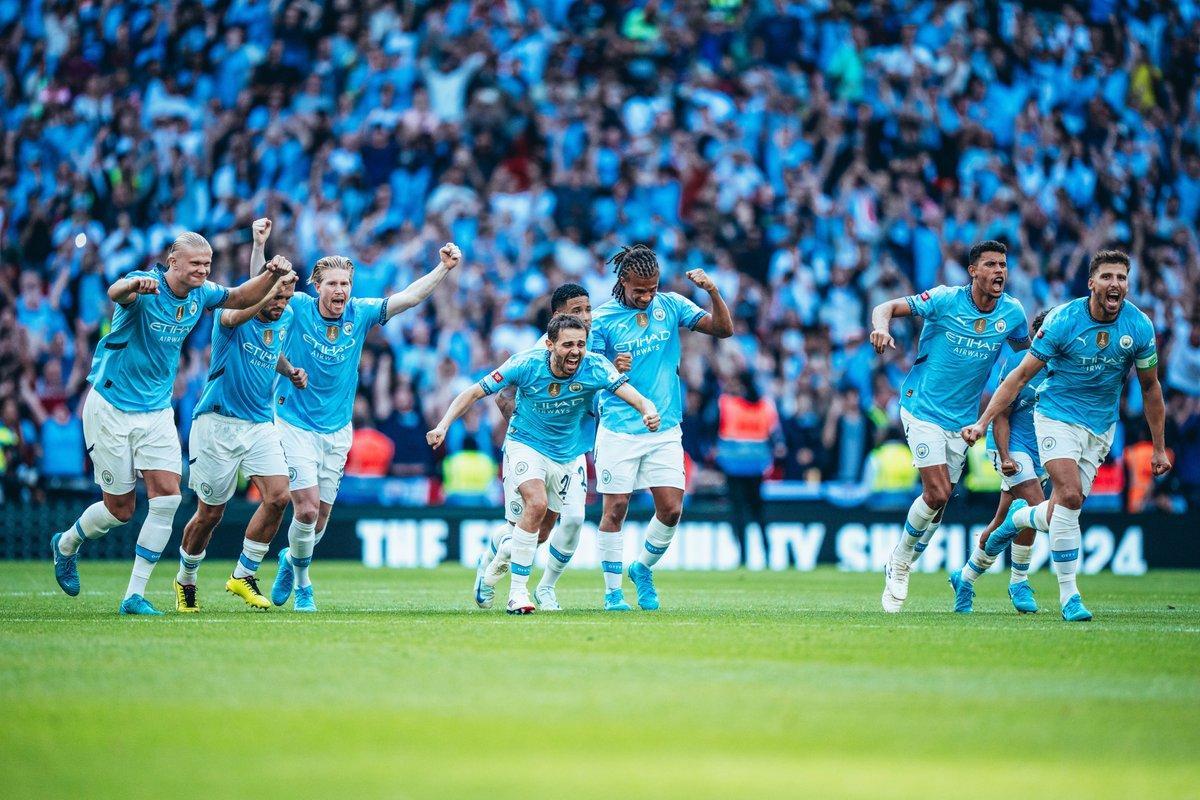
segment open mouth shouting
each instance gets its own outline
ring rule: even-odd
[[[1103,296],[1103,306],[1105,311],[1109,314],[1115,314],[1119,311],[1123,298],[1123,293],[1120,288],[1115,285],[1106,290]]]

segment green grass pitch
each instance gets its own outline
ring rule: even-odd
[[[882,578],[823,569],[813,573],[662,573],[663,612],[616,615],[600,612],[600,575],[570,570],[560,583],[560,599],[571,611],[520,618],[473,609],[468,596],[473,573],[453,566],[431,571],[372,571],[354,564],[317,561],[313,570],[320,614],[253,613],[221,588],[230,563],[207,563],[201,572],[201,615],[121,619],[115,612],[129,569],[125,563],[81,563],[84,592],[74,600],[59,593],[48,563],[0,563],[0,796],[15,798],[607,798],[944,797],[1167,798],[1200,796],[1200,579],[1193,573],[1157,573],[1141,578],[1086,576],[1080,581],[1096,622],[1069,626],[1058,617],[1054,579],[1043,571],[1033,579],[1044,612],[1022,618],[1011,611],[1000,574],[981,579],[975,615],[955,616],[944,575],[915,575],[906,611],[889,617],[877,608]],[[175,564],[163,561],[148,594],[161,609],[173,608],[169,586]]]

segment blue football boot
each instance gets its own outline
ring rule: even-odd
[[[122,615],[146,615],[150,616],[163,615],[164,612],[159,611],[147,600],[141,594],[134,594],[124,600],[120,605],[119,612]]]
[[[314,599],[313,588],[311,584],[303,587],[297,586],[295,590],[294,610],[298,612],[312,613],[317,611]]]
[[[288,556],[290,548],[285,547],[280,552],[278,558],[278,570],[271,591],[271,600],[274,605],[281,606],[285,603],[293,591],[294,583],[294,573]]]
[[[1092,621],[1093,617],[1092,613],[1083,605],[1080,594],[1076,594],[1071,596],[1062,608],[1062,616],[1065,621],[1072,622]]]
[[[1039,609],[1034,596],[1034,591],[1028,581],[1022,581],[1014,584],[1010,584],[1008,591],[1014,607],[1019,612],[1023,614],[1028,613],[1037,613]]]
[[[954,613],[972,613],[975,593],[972,583],[963,580],[960,569],[950,573],[949,581],[955,593]]]
[[[647,611],[658,610],[660,606],[657,592],[653,583],[652,570],[639,562],[635,561],[628,567],[628,576],[634,584],[637,592],[637,601],[640,608]]]
[[[61,532],[54,535],[51,540],[55,578],[61,589],[69,596],[77,596],[80,591],[80,581],[77,569],[77,563],[78,553],[68,556],[62,555],[59,548],[59,543],[63,534]]]
[[[604,597],[604,611],[632,611],[631,606],[625,601],[622,590],[619,587],[606,593]]]
[[[985,552],[994,557],[1001,553],[1017,535],[1018,529],[1013,520],[1014,514],[1028,506],[1027,501],[1018,498],[1013,500],[1004,520],[989,536],[985,543]]]

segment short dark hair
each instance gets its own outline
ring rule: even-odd
[[[1044,323],[1046,316],[1050,313],[1051,309],[1044,309],[1037,314],[1034,318],[1031,325],[1031,336],[1036,335]]]
[[[578,329],[586,332],[587,328],[583,321],[577,316],[568,314],[563,314],[552,318],[549,323],[547,330],[547,337],[550,342],[557,342],[561,332],[567,329]]]
[[[1007,253],[1007,246],[1001,242],[994,240],[984,240],[973,245],[969,251],[968,264],[976,264],[984,252],[997,252],[1003,254]]]
[[[551,313],[559,312],[570,301],[576,298],[588,296],[588,292],[585,288],[578,284],[572,283],[567,283],[556,288],[551,297]]]
[[[1095,253],[1092,258],[1089,267],[1089,278],[1093,277],[1100,267],[1106,264],[1120,264],[1126,266],[1127,272],[1130,265],[1130,257],[1125,253],[1118,250],[1100,250]]]

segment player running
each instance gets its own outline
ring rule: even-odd
[[[288,533],[289,545],[279,553],[279,566],[270,597],[275,606],[284,604],[295,589],[295,611],[316,612],[312,585],[308,572],[314,548],[323,536],[336,497],[352,438],[351,416],[358,383],[358,367],[362,349],[370,329],[423,302],[461,261],[461,252],[454,243],[446,243],[439,251],[440,262],[432,270],[389,298],[351,298],[354,264],[347,256],[325,256],[315,263],[309,282],[316,287],[317,295],[297,294],[291,300],[294,317],[284,352],[290,362],[308,374],[308,389],[299,393],[289,384],[281,383],[276,393],[276,420],[288,468],[293,514]],[[270,227],[270,220],[260,220],[254,224]]]
[[[111,330],[100,340],[88,379],[92,387],[83,405],[84,438],[103,500],[88,507],[70,529],[52,536],[55,576],[63,591],[74,597],[80,589],[76,555],[85,539],[97,539],[134,516],[136,476],[140,471],[146,486],[149,509],[138,536],[130,581],[119,609],[121,614],[161,615],[144,596],[148,580],[171,535],[174,515],[180,503],[181,450],[170,401],[183,343],[207,309],[222,307],[237,310],[255,306],[268,294],[279,275],[287,271],[286,263],[274,262],[266,272],[231,290],[208,280],[213,249],[200,233],[184,232],[170,246],[166,265],[132,272],[109,287],[108,296],[116,305]]]
[[[256,573],[278,528],[288,501],[287,469],[273,414],[272,397],[276,373],[286,375],[298,389],[308,382],[303,370],[295,369],[280,355],[294,316],[288,304],[294,293],[295,273],[290,272],[275,283],[274,292],[256,306],[242,311],[219,310],[211,337],[211,362],[208,380],[195,409],[189,440],[190,469],[189,485],[198,495],[197,511],[185,527],[180,552],[180,568],[174,583],[177,612],[193,613],[200,611],[196,590],[198,570],[208,543],[237,485],[239,472],[249,477],[259,491],[262,501],[246,527],[242,553],[225,588],[241,598],[252,608],[267,610],[271,605],[258,588]],[[255,246],[254,253],[261,258],[263,248]],[[255,228],[256,245],[262,229]],[[252,260],[251,273],[259,268]],[[287,262],[281,255],[273,260]]]
[[[561,611],[555,591],[557,581],[569,563],[577,547],[585,517],[587,489],[586,454],[581,454],[576,461],[574,473],[579,479],[571,481],[570,490],[564,499],[561,515],[548,511],[539,532],[539,544],[549,538],[547,567],[534,593],[539,609],[545,611]],[[473,596],[481,608],[491,608],[494,597],[493,587],[508,567],[512,531],[517,522],[506,509],[506,523],[493,532],[490,545],[479,557]],[[590,298],[586,289],[578,284],[568,283],[558,287],[551,296],[551,319],[563,315],[577,316],[590,334],[592,314]],[[507,424],[515,410],[516,386],[507,386],[496,394],[496,404]],[[588,442],[595,442],[595,414],[589,409],[582,422],[584,429],[581,435]],[[626,353],[618,355],[613,364],[621,374],[628,371],[631,357]],[[544,335],[538,345],[546,347],[548,341]]]
[[[1028,581],[1028,573],[1036,531],[1031,528],[1013,529],[1013,537],[994,533],[1004,520],[1015,497],[1034,506],[1044,499],[1041,483],[1046,476],[1039,457],[1033,415],[1037,387],[1042,377],[1035,376],[1034,380],[1023,388],[1010,406],[1000,412],[987,430],[986,441],[987,452],[1001,479],[1001,496],[994,519],[980,535],[977,546],[963,568],[952,573],[949,581],[955,592],[954,611],[968,614],[973,610],[974,582],[989,569],[1011,540],[1011,576],[1008,592],[1015,609],[1021,613],[1036,613],[1038,609],[1033,590]],[[1036,337],[1048,312],[1043,311],[1033,320],[1031,332]],[[1001,380],[1015,367],[1015,356],[1005,366]]]
[[[719,338],[731,337],[733,329],[731,314],[713,281],[699,268],[685,273],[688,279],[712,298],[711,314],[677,293],[659,293],[660,269],[654,252],[643,245],[624,247],[612,260],[617,278],[612,297],[594,313],[590,349],[612,360],[623,354],[631,355],[630,383],[652,400],[662,414],[661,430],[646,433],[633,411],[607,394],[601,397],[595,456],[599,491],[603,496],[603,509],[597,544],[605,583],[605,610],[630,611],[621,591],[623,548],[621,533],[632,491],[650,488],[656,513],[647,527],[642,552],[628,570],[642,610],[655,610],[660,606],[651,571],[670,545],[681,515],[685,483],[681,427],[683,403],[678,371],[681,357],[678,330],[683,327]]]
[[[449,426],[464,414],[474,402],[507,386],[517,386],[516,408],[506,434],[504,445],[504,495],[508,513],[517,520],[511,540],[511,582],[507,610],[511,614],[527,614],[535,611],[526,588],[538,542],[538,532],[548,512],[560,513],[573,483],[578,480],[577,460],[592,445],[583,422],[597,392],[605,389],[635,410],[645,428],[657,431],[661,422],[655,405],[636,390],[605,357],[587,351],[588,337],[586,324],[576,316],[562,315],[554,317],[547,328],[547,344],[518,354],[456,397],[435,428],[427,433],[427,442],[436,449],[444,440]]]
[[[1157,374],[1157,356],[1154,326],[1146,315],[1126,299],[1130,258],[1122,251],[1104,250],[1095,253],[1089,265],[1089,295],[1058,306],[1048,315],[1030,351],[1001,384],[978,421],[961,429],[962,439],[969,444],[979,439],[990,422],[1017,397],[1024,386],[1045,366],[1048,374],[1038,390],[1034,421],[1040,457],[1052,483],[1052,497],[1033,506],[1016,498],[993,536],[1012,537],[1018,529],[1031,527],[1050,533],[1051,555],[1057,573],[1063,620],[1071,622],[1092,620],[1092,613],[1084,606],[1076,582],[1081,536],[1079,521],[1081,506],[1113,441],[1123,386],[1130,366],[1136,367],[1153,444],[1151,464],[1155,477],[1172,469],[1164,444],[1165,407]]]
[[[1005,342],[1018,351],[1029,347],[1026,315],[1019,301],[1003,292],[1007,279],[1006,245],[989,239],[974,245],[969,252],[968,272],[972,282],[960,287],[939,286],[923,293],[884,302],[873,308],[871,341],[877,353],[896,346],[888,328],[893,317],[916,316],[925,318],[913,367],[903,383],[901,397],[901,420],[922,481],[922,492],[910,506],[903,532],[885,567],[885,583],[881,601],[884,611],[898,613],[907,597],[910,567],[939,527],[947,503],[963,471],[967,449],[959,433],[964,424],[976,415],[984,386]]]

